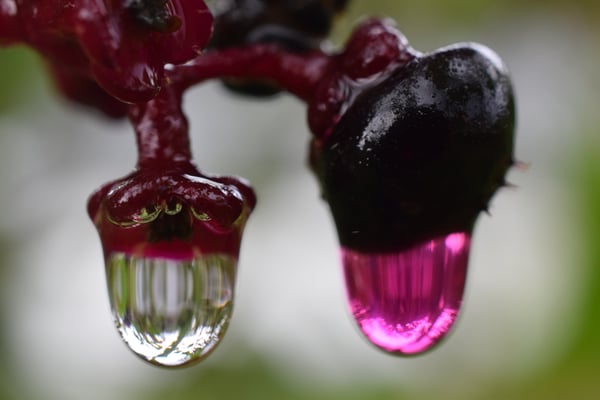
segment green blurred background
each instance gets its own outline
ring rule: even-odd
[[[332,41],[341,43],[357,19],[364,15],[391,16],[416,48],[425,52],[456,41],[478,41],[495,49],[511,69],[517,94],[518,118],[516,157],[530,165],[528,171],[511,171],[509,179],[518,189],[501,191],[493,201],[491,217],[483,216],[477,226],[464,309],[453,334],[435,352],[405,360],[380,353],[361,339],[346,312],[334,234],[325,205],[320,202],[316,185],[305,166],[305,149],[308,138],[303,105],[286,96],[275,102],[251,102],[230,96],[214,83],[193,89],[185,99],[192,124],[194,154],[204,170],[244,175],[253,182],[261,201],[249,224],[242,251],[235,318],[222,345],[205,362],[185,370],[167,371],[146,365],[130,354],[113,329],[106,294],[99,243],[85,213],[86,196],[102,183],[127,173],[135,164],[134,141],[126,124],[110,122],[57,98],[38,57],[23,48],[0,49],[0,354],[0,399],[213,399],[597,399],[600,395],[600,86],[599,70],[600,5],[597,1],[435,0],[409,1],[357,0],[339,21]]]

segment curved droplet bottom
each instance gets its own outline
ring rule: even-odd
[[[454,233],[447,236],[434,239],[417,245],[397,253],[361,253],[346,248],[342,249],[343,265],[350,309],[362,332],[372,343],[385,351],[402,355],[415,355],[430,349],[444,337],[454,324],[461,305],[465,283],[470,245],[470,235],[466,233]]]
[[[107,258],[106,269],[110,303],[117,328],[122,338],[134,353],[153,364],[168,367],[182,366],[203,359],[215,348],[224,335],[229,323],[232,311],[237,260],[229,256],[220,254],[207,255],[189,260],[176,260],[164,258],[142,258],[121,253],[113,253]]]

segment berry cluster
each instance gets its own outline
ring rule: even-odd
[[[461,304],[472,230],[477,217],[503,182],[506,171],[513,164],[514,98],[505,66],[491,50],[473,43],[458,44],[426,54],[413,50],[391,20],[369,19],[359,23],[341,51],[325,53],[321,45],[330,30],[334,16],[345,8],[346,0],[214,0],[207,5],[201,0],[39,0],[34,2],[0,0],[0,45],[24,43],[42,54],[61,93],[75,102],[96,108],[113,118],[129,117],[137,138],[138,166],[131,174],[101,187],[91,197],[87,209],[97,228],[103,244],[110,299],[119,333],[137,355],[160,366],[181,366],[204,357],[219,343],[230,319],[239,248],[244,225],[257,199],[249,185],[240,178],[210,175],[200,172],[191,159],[187,119],[181,109],[184,90],[207,79],[222,79],[231,90],[255,97],[286,91],[306,102],[311,133],[310,162],[334,217],[342,249],[342,257],[351,311],[364,334],[377,346],[391,353],[416,354],[431,348],[450,330]]]

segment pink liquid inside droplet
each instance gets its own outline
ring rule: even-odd
[[[412,355],[421,353],[431,348],[443,338],[453,325],[460,309],[465,283],[470,245],[470,235],[466,233],[454,233],[447,236],[433,239],[396,253],[361,253],[346,248],[342,249],[343,265],[350,309],[362,332],[373,344],[388,352],[403,355]]]

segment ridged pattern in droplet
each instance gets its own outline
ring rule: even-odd
[[[175,260],[163,258],[141,258],[120,253],[113,253],[107,258],[106,270],[109,294],[112,310],[117,328],[122,338],[133,352],[144,359],[154,364],[168,367],[185,365],[202,359],[212,351],[223,337],[228,326],[232,311],[236,269],[236,260],[226,255],[215,254],[199,257],[189,260]]]
[[[343,264],[350,310],[363,334],[374,344],[385,351],[402,355],[419,354],[431,348],[445,336],[454,324],[461,305],[465,283],[470,245],[470,235],[466,233],[454,233],[447,236],[427,241],[397,253],[361,253],[346,249],[342,249]]]

